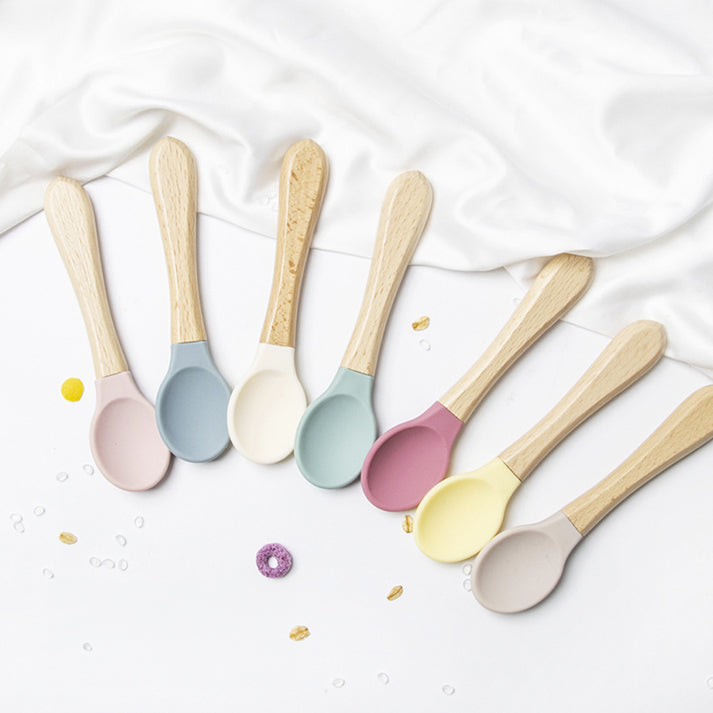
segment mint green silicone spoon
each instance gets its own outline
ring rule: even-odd
[[[295,454],[298,467],[305,478],[314,485],[324,488],[341,488],[354,481],[359,475],[364,457],[378,434],[371,398],[375,369],[381,343],[392,305],[406,269],[424,229],[431,208],[432,194],[430,183],[419,171],[411,171],[399,175],[389,186],[384,200],[365,294],[355,328],[340,367],[328,389],[307,408],[298,426],[295,443]]]

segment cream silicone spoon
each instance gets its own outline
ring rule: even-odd
[[[111,483],[125,490],[138,491],[150,489],[164,477],[170,462],[170,453],[162,441],[157,429],[154,408],[138,389],[128,368],[111,315],[103,275],[94,215],[89,197],[83,187],[73,179],[58,177],[51,182],[45,193],[44,206],[47,220],[77,297],[90,341],[95,373],[96,405],[90,428],[90,448],[98,468]]]
[[[383,203],[367,285],[357,322],[340,367],[327,390],[310,404],[299,423],[295,441],[295,455],[299,470],[310,483],[323,488],[341,488],[358,478],[364,456],[375,439],[377,431],[371,398],[375,370],[381,343],[392,305],[406,269],[424,229],[431,208],[432,190],[429,181],[419,171],[410,171],[397,176],[388,188]]]
[[[216,367],[209,352],[199,297],[196,260],[196,171],[193,157],[187,146],[175,138],[167,137],[155,144],[150,156],[149,170],[152,189],[156,206],[168,271],[171,305],[171,351],[169,368],[159,388],[156,399],[156,413],[159,430],[165,443],[175,455],[187,461],[198,462],[210,461],[220,455],[229,443],[226,418],[230,389]]]
[[[433,559],[445,562],[455,562],[474,556],[500,529],[506,507],[513,493],[533,471],[544,457],[579,425],[652,368],[662,355],[666,344],[665,330],[659,323],[645,320],[630,324],[613,339],[586,372],[552,410],[531,429],[492,461],[475,471],[446,478],[431,489],[420,503],[415,515],[414,538],[419,549]]]
[[[327,161],[321,146],[307,138],[291,146],[283,159],[280,177],[280,189],[276,253],[271,294],[258,349],[252,364],[242,381],[233,390],[227,412],[228,429],[232,443],[247,458],[258,463],[275,463],[287,457],[293,451],[296,428],[306,407],[306,396],[295,367],[295,328],[300,289],[308,252],[321,206],[327,179]]]
[[[415,508],[428,491],[446,475],[454,442],[464,424],[490,389],[509,368],[556,320],[576,303],[589,286],[594,271],[591,258],[561,253],[545,265],[512,315],[493,342],[476,362],[444,396],[418,417],[394,427],[381,435],[368,452],[362,468],[361,483],[365,494],[372,504],[386,511],[401,511]]]
[[[472,593],[484,607],[500,613],[514,613],[533,607],[549,595],[559,581],[570,553],[593,527],[627,497],[658,474],[705,443],[713,437],[713,385],[700,389],[687,398],[629,458],[599,483],[547,519],[535,524],[520,526],[501,533],[485,546],[475,561],[471,577]]]

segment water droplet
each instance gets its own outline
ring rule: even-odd
[[[114,561],[112,559],[106,558],[108,559],[104,559],[101,563],[102,566],[107,568],[110,569],[114,569],[116,565]]]
[[[423,350],[428,351],[431,349],[431,345],[429,341],[425,339],[420,339],[419,344]]]
[[[707,680],[707,684],[709,689],[713,689],[713,676],[710,676]]]
[[[514,305],[518,305],[521,301],[521,298],[516,297],[515,299],[514,297],[512,301]]]
[[[33,509],[33,514],[38,517],[44,515],[46,511],[44,507],[39,505]]]
[[[450,696],[455,692],[455,688],[452,686],[447,684],[442,686],[441,690],[445,695]]]
[[[20,514],[16,513],[12,513],[9,517],[10,517],[10,519],[13,523],[22,522],[23,518]]]
[[[48,579],[53,579],[55,575],[54,574],[50,569],[44,568],[42,571],[43,576],[44,576]]]
[[[118,567],[120,571],[126,571],[128,568],[128,562],[124,559],[120,559],[118,563]]]
[[[88,475],[93,475],[95,471],[93,466],[89,464],[84,464],[83,467],[84,472]]]
[[[466,575],[470,575],[472,571],[472,566],[469,562],[462,567],[462,572]]]
[[[382,672],[381,671],[378,675],[377,673],[377,679],[381,684],[385,685],[389,683],[389,677],[386,673]]]
[[[342,688],[345,684],[345,680],[341,678],[335,678],[332,683],[332,685],[336,688]]]
[[[116,542],[122,547],[124,547],[127,545],[127,541],[126,537],[121,534],[117,534],[115,537]]]
[[[59,482],[64,482],[69,478],[68,473],[64,472],[61,472],[56,475],[56,480]]]
[[[89,642],[85,642],[82,646],[83,650],[89,652],[93,651],[93,647]]]
[[[101,566],[101,561],[99,558],[95,557],[90,557],[89,562],[91,566],[96,568]]]
[[[134,521],[134,524],[136,528],[143,528],[144,524],[144,518],[141,516],[137,516]]]
[[[25,532],[25,528],[23,523],[22,521],[18,521],[13,524],[13,528],[16,532],[21,534]]]
[[[463,588],[467,591],[471,591],[472,589],[472,585],[471,580],[472,579],[468,578],[464,580],[463,581]]]

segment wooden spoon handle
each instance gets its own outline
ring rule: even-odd
[[[196,200],[197,184],[195,164],[192,154],[186,145],[173,137],[165,137],[156,144],[151,153],[149,163],[150,180],[158,217],[167,264],[171,304],[171,343],[204,341],[206,336],[201,309],[197,278],[196,253]]]
[[[564,513],[582,535],[586,535],[595,525],[628,496],[661,472],[705,443],[713,437],[713,385],[701,388],[686,399],[627,460],[596,485],[562,509]]]
[[[128,368],[112,318],[105,286],[98,244],[95,219],[90,199],[81,184],[71,178],[59,177],[51,182],[46,191],[44,201],[45,214],[55,241],[72,283],[88,333],[96,377],[100,378],[127,371]]]
[[[555,257],[546,264],[508,321],[492,343],[478,360],[454,386],[440,399],[440,403],[462,421],[466,421],[480,401],[517,358],[541,336],[555,321],[578,301],[590,284],[593,276],[593,263],[590,258],[569,254],[562,254]]]
[[[579,380],[549,413],[522,437],[504,451],[500,457],[515,475],[522,481],[529,475],[543,458],[567,435],[586,419],[647,372],[661,357],[666,345],[666,334],[662,325],[653,321],[642,320],[628,325],[614,338]]]
[[[271,292],[264,324],[260,340],[263,343],[293,347],[295,342],[295,324],[301,284],[307,256],[324,195],[328,171],[326,157],[320,146],[312,140],[306,139],[295,144],[289,148],[283,160],[280,177],[280,191],[276,254]]]
[[[396,177],[388,187],[383,204],[366,290],[354,331],[340,366],[368,375],[374,374],[379,351],[390,310],[406,269],[425,227],[432,204],[432,189],[427,179],[419,171],[409,171]]]

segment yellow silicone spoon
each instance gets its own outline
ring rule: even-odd
[[[512,494],[547,454],[581,423],[648,371],[660,359],[666,344],[666,334],[661,324],[651,321],[638,321],[624,328],[610,343],[580,379],[551,411],[523,436],[489,463],[475,471],[450,477],[433,487],[422,500],[416,512],[414,531],[416,544],[428,557],[443,562],[457,562],[476,555],[500,529],[506,507]]]

